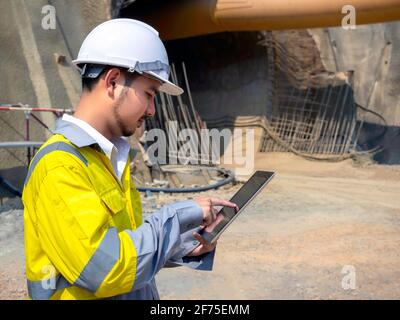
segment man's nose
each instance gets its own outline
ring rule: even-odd
[[[152,117],[154,116],[156,111],[155,110],[155,99],[153,98],[149,104],[148,108],[147,109],[147,116]]]

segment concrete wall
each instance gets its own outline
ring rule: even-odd
[[[91,0],[82,1],[74,0],[69,1],[55,0],[50,1],[42,0],[0,0],[0,68],[2,75],[0,82],[0,103],[22,103],[42,107],[73,108],[79,99],[81,83],[78,73],[70,64],[71,60],[76,57],[81,43],[88,32],[97,24],[109,18],[108,1],[104,0],[99,1]],[[24,116],[21,112],[0,111],[0,136],[2,141],[24,140]],[[42,28],[42,20],[45,15],[41,13],[43,6],[52,4],[56,10],[57,23],[55,30],[46,30]],[[32,123],[31,140],[44,140],[48,134],[43,128]],[[54,116],[50,114],[38,114],[41,119],[51,127],[54,126]],[[1,168],[15,164],[7,161],[8,157],[0,156]],[[62,55],[66,57],[66,63],[57,63],[55,55]],[[14,151],[20,158],[25,151]],[[2,155],[7,154],[0,150]]]
[[[345,30],[341,28],[315,29],[310,30],[314,37],[321,53],[322,60],[328,70],[337,71],[354,70],[354,83],[355,99],[358,103],[383,115],[387,120],[389,125],[400,127],[400,22],[359,26],[354,30]],[[368,122],[376,122],[375,118],[371,117]]]
[[[110,18],[110,0],[50,0],[0,0],[0,104],[17,103],[29,104],[33,107],[73,108],[79,99],[81,88],[79,73],[70,65],[70,60],[76,57],[81,43],[85,36],[94,26]],[[27,165],[26,149],[0,149],[0,175],[10,180],[17,186],[21,186]],[[23,112],[0,111],[0,141],[18,141],[25,140],[25,118]],[[43,30],[42,25],[42,20],[45,16],[42,12],[42,7],[49,4],[55,6],[57,19],[56,30]],[[49,136],[49,132],[32,120],[30,124],[30,140],[43,141]],[[54,127],[55,117],[51,114],[42,114],[36,113],[48,126]],[[57,63],[55,55],[63,55],[66,59],[65,63]]]
[[[374,139],[378,132],[382,131],[382,121],[374,115],[363,112],[358,113],[358,118],[366,123],[361,133],[362,139],[371,142],[363,144],[364,149],[380,145],[385,149],[374,157],[379,163],[400,164],[400,37],[400,21],[388,23],[359,26],[354,30],[345,30],[341,28],[317,29],[310,30],[320,50],[322,60],[328,70],[341,71],[354,70],[354,86],[355,100],[361,105],[379,113],[386,119],[388,126],[385,135],[379,139]]]

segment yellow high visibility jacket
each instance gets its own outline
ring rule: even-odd
[[[163,267],[184,265],[201,270],[211,270],[213,261],[214,252],[198,257],[185,256],[198,245],[191,233],[202,223],[202,209],[193,201],[184,201],[165,206],[142,222],[142,217],[140,197],[131,178],[129,162],[128,160],[121,181],[116,177],[110,161],[91,136],[75,124],[65,121],[59,121],[55,134],[38,150],[30,165],[23,192],[26,269],[28,291],[30,299],[87,299],[106,298],[129,299],[159,299],[153,276]]]

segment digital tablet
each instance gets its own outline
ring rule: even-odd
[[[208,242],[213,243],[221,234],[239,215],[244,209],[269,182],[275,174],[274,172],[260,171],[256,171],[249,179],[236,193],[230,200],[238,206],[239,210],[235,212],[235,208],[228,207],[224,207],[218,212],[217,219],[210,225],[200,231],[199,234]]]

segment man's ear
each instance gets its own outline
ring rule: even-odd
[[[116,68],[112,68],[106,72],[104,80],[104,84],[108,94],[110,97],[114,98],[115,94],[115,90],[117,86],[117,84],[121,81],[121,77],[122,75],[120,69]]]

